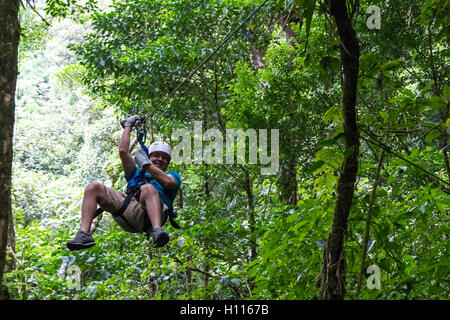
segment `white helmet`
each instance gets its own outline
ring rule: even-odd
[[[169,160],[171,157],[171,149],[170,145],[165,142],[161,141],[155,141],[157,142],[153,142],[149,147],[149,155],[154,152],[156,151],[160,151],[165,153],[169,155]]]

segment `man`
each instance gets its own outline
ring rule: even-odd
[[[67,242],[67,247],[71,250],[77,250],[89,248],[95,245],[94,238],[89,234],[91,225],[96,213],[97,204],[104,210],[113,214],[113,218],[125,231],[136,233],[139,232],[152,233],[153,247],[163,247],[169,240],[169,236],[161,227],[167,209],[173,208],[173,203],[181,183],[179,172],[166,172],[171,159],[171,148],[166,142],[155,142],[149,146],[149,156],[142,148],[137,151],[134,159],[129,151],[131,130],[140,116],[134,115],[120,122],[124,128],[119,147],[119,153],[125,177],[128,183],[127,190],[134,187],[143,182],[140,189],[132,199],[122,215],[115,216],[114,214],[120,210],[126,197],[122,192],[114,190],[96,182],[88,184],[84,192],[81,210],[81,226],[74,239]]]

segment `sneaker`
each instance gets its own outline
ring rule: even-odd
[[[86,233],[81,230],[79,230],[75,236],[73,240],[68,241],[67,244],[68,249],[72,251],[77,250],[86,249],[91,247],[95,245],[95,241],[93,237],[89,234]]]
[[[158,248],[156,247],[161,247],[168,243],[169,239],[169,235],[161,228],[159,227],[157,227],[153,229],[152,234],[153,243],[153,247]]]

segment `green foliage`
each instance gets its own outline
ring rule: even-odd
[[[41,226],[39,223],[34,222],[26,227],[16,226],[16,250],[17,254],[15,263],[17,268],[13,271],[5,274],[4,279],[6,285],[11,295],[17,299],[64,299],[69,292],[64,285],[64,279],[59,278],[57,275],[61,259],[62,250],[60,245],[54,244],[63,241],[64,232],[54,226],[50,227]]]
[[[253,277],[256,287],[253,291],[255,299],[317,299],[317,291],[315,284],[316,278],[320,271],[321,265],[323,242],[327,235],[331,216],[330,207],[325,207],[322,201],[310,199],[298,202],[296,209],[285,206],[279,206],[271,209],[271,219],[267,220],[266,230],[260,242],[260,258],[253,261],[247,265],[249,275]]]
[[[31,34],[24,46],[18,83],[14,154],[13,200],[16,237],[15,266],[4,278],[13,299],[319,299],[318,283],[322,265],[323,248],[331,227],[336,197],[336,187],[344,158],[356,151],[345,148],[341,104],[341,65],[336,27],[315,1],[271,1],[267,6],[151,118],[155,139],[167,139],[175,129],[191,127],[192,121],[202,120],[208,128],[280,129],[280,167],[290,169],[298,202],[290,205],[279,202],[286,187],[281,176],[260,176],[260,165],[239,165],[171,164],[171,169],[182,173],[182,197],[177,198],[181,231],[166,225],[172,239],[165,248],[152,249],[144,235],[124,233],[105,212],[94,234],[96,245],[87,251],[71,252],[63,246],[78,230],[82,189],[89,182],[95,180],[121,190],[125,185],[117,150],[121,131],[118,121],[123,116],[101,102],[93,104],[94,93],[130,113],[148,113],[170,93],[256,5],[252,1],[114,1],[107,10],[91,13],[91,24],[81,25],[64,20],[50,28],[45,52],[33,51],[45,33]],[[393,152],[449,182],[448,149],[450,88],[448,82],[448,4],[443,1],[371,1],[382,9],[382,29],[369,31],[366,24],[368,2],[351,2],[352,20],[361,43],[360,71],[358,86],[358,123],[361,130],[360,165],[345,241],[347,299],[446,299],[449,295],[449,209],[448,186],[389,152]],[[367,217],[379,159],[383,156],[379,181],[374,199],[366,264],[360,266]],[[381,290],[368,289],[364,271],[372,264],[381,268]],[[76,7],[75,2],[47,1],[50,15],[68,16]],[[80,288],[70,288],[68,267],[80,268]],[[364,275],[360,296],[355,295],[361,267]],[[263,67],[254,65],[255,52],[260,53]],[[288,29],[296,35],[286,42]]]
[[[19,45],[19,61],[21,61],[27,56],[40,49],[43,44],[45,43],[45,39],[47,35],[47,31],[46,26],[44,21],[38,17],[30,10],[26,10],[22,8],[19,12],[19,20],[21,28],[20,40]]]
[[[65,18],[65,17],[87,12],[93,12],[97,7],[97,1],[93,0],[82,1],[74,0],[69,0],[65,1],[61,0],[45,0],[46,5],[44,8],[45,12],[54,17],[59,17]]]

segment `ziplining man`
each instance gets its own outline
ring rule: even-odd
[[[134,233],[140,232],[151,233],[154,247],[163,247],[169,240],[169,236],[161,227],[166,220],[168,211],[173,209],[173,203],[181,184],[180,174],[174,171],[166,172],[171,159],[171,147],[166,143],[161,141],[152,143],[149,148],[149,155],[141,148],[137,150],[134,159],[129,150],[131,131],[140,116],[134,115],[120,122],[124,128],[119,145],[119,153],[125,177],[128,183],[127,188],[127,195],[130,190],[139,190],[130,199],[128,206],[124,205],[127,196],[121,192],[107,187],[97,182],[90,182],[85,189],[81,209],[81,226],[74,239],[67,242],[67,247],[71,250],[77,250],[89,248],[96,244],[90,232],[92,222],[96,215],[97,205],[105,211],[112,213],[114,219],[123,230]],[[122,214],[116,214],[122,210]],[[126,206],[125,211],[122,205]]]

